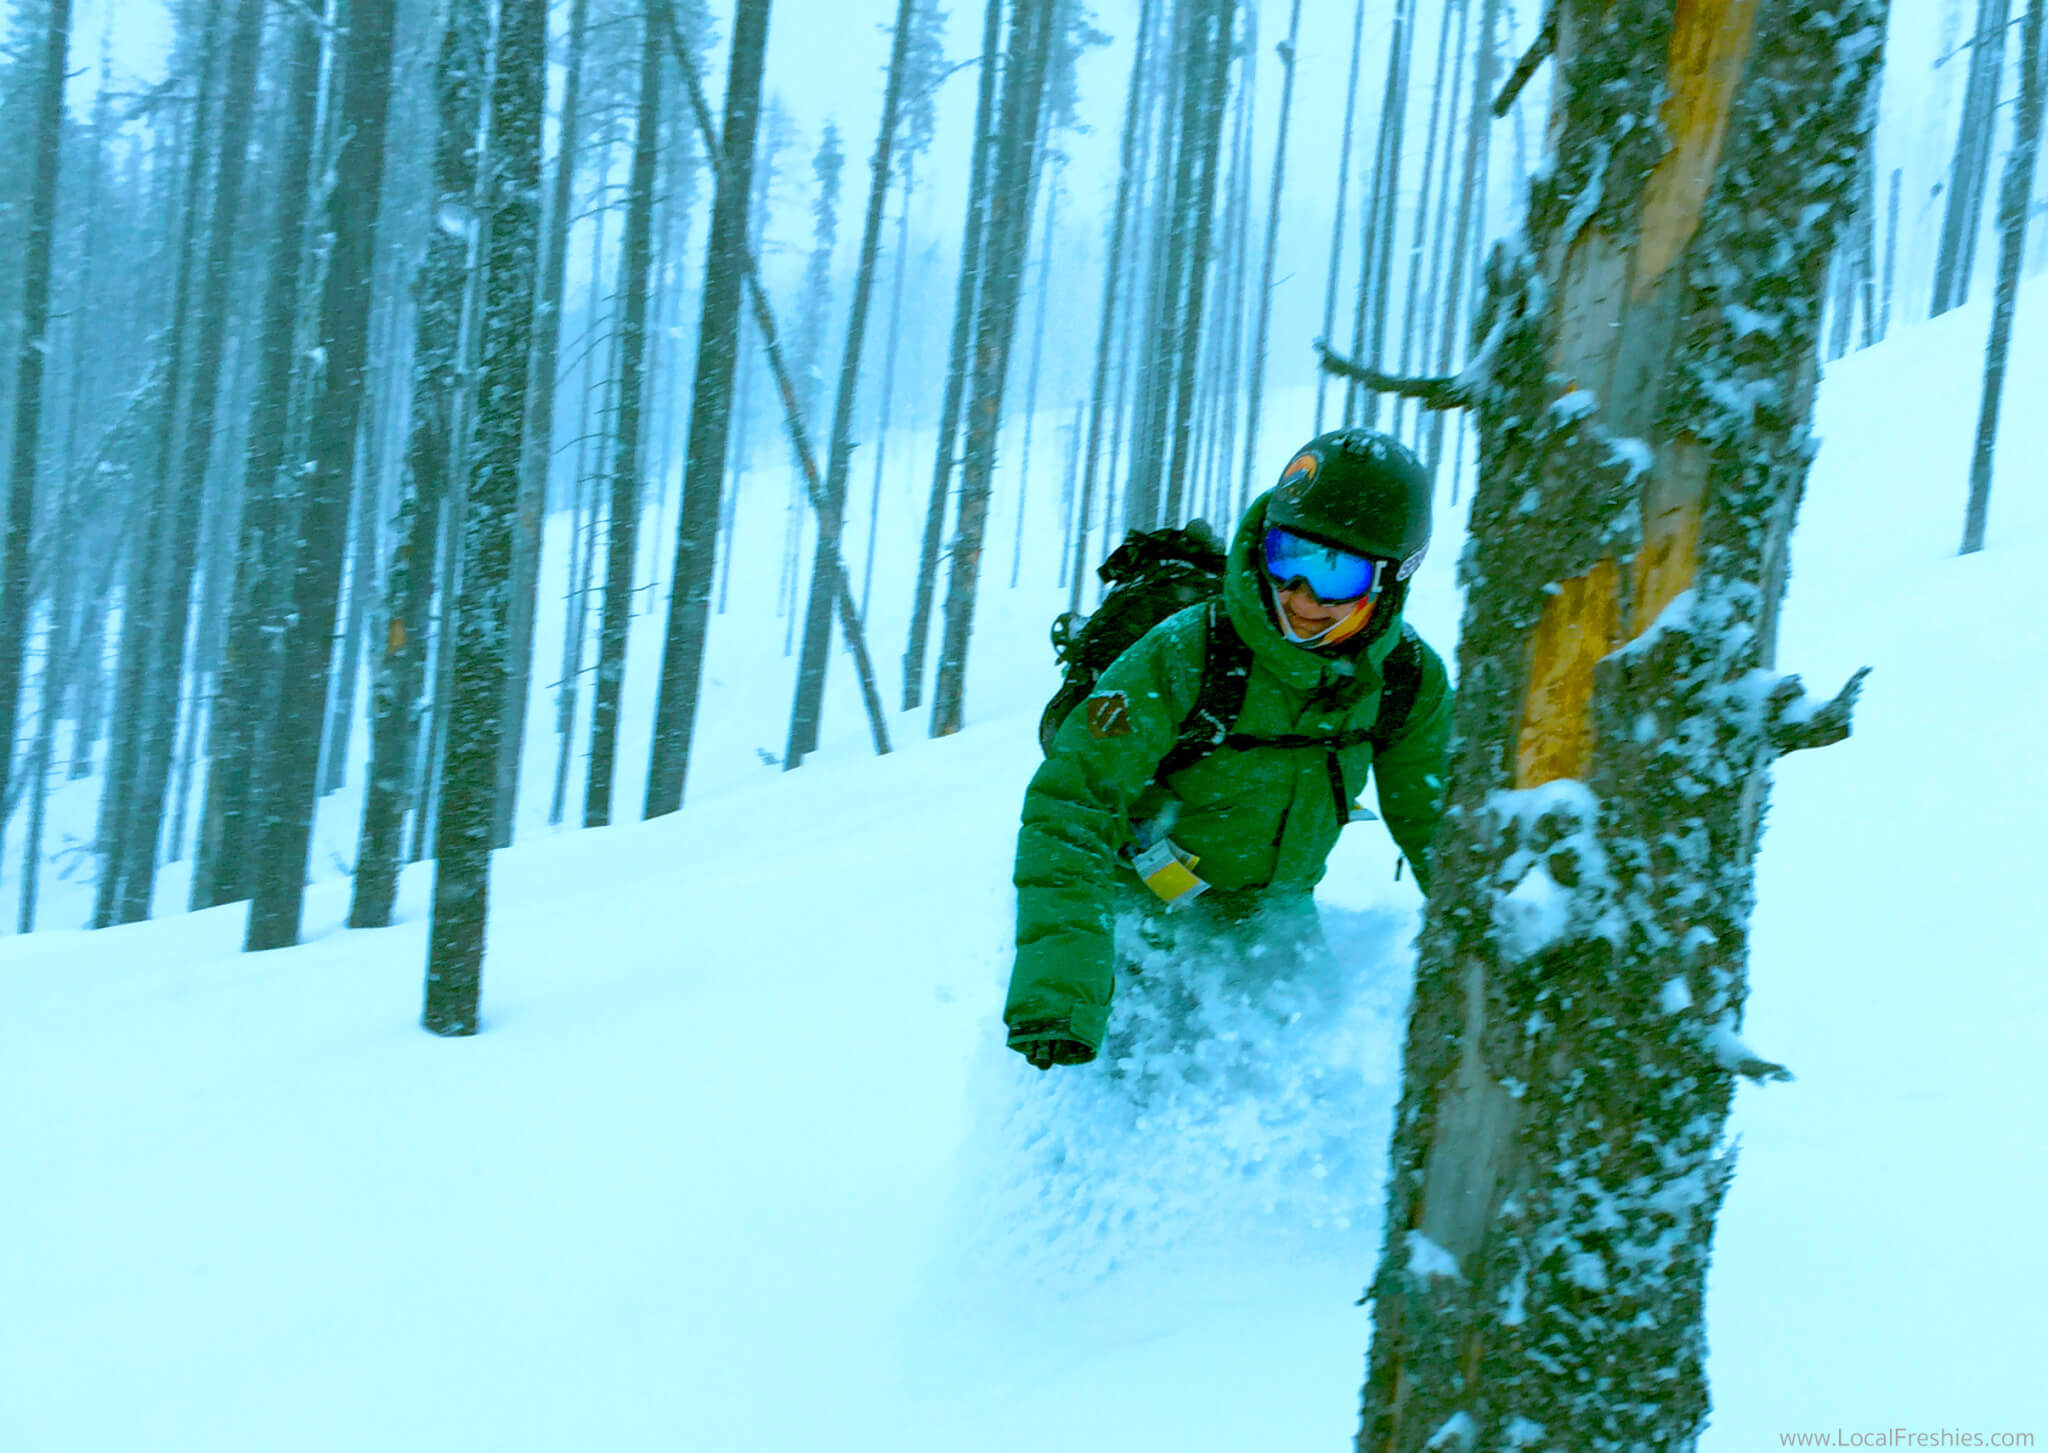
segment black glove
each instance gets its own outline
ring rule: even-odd
[[[1008,1041],[1009,1047],[1024,1055],[1033,1066],[1044,1072],[1055,1065],[1076,1065],[1088,1063],[1096,1057],[1095,1049],[1072,1036],[1069,1025],[1064,1021],[1039,1021],[1012,1027]]]

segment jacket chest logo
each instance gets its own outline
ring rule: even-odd
[[[1085,703],[1086,719],[1090,735],[1098,740],[1132,735],[1133,731],[1126,694],[1120,691],[1109,691],[1092,696]]]

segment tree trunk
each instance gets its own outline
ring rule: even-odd
[[[2011,0],[1979,0],[1976,29],[1971,44],[1971,61],[1954,156],[1950,168],[1936,266],[1931,316],[1937,316],[1966,302],[1990,164],[1997,99],[2004,68],[2005,39]]]
[[[310,369],[318,403],[312,412],[300,518],[291,566],[290,614],[284,634],[276,711],[266,763],[265,811],[245,947],[254,951],[296,944],[317,799],[315,771],[332,658],[341,558],[363,401],[376,226],[383,181],[395,0],[347,0],[346,30],[339,39],[339,131],[327,214],[332,243],[319,308],[319,352]]]
[[[1259,471],[1258,450],[1265,369],[1269,344],[1272,298],[1293,91],[1302,0],[1293,0],[1287,39],[1278,49],[1284,69],[1281,104],[1274,154],[1250,374],[1244,459],[1236,511],[1243,510]]]
[[[1384,356],[1392,287],[1393,248],[1408,101],[1408,78],[1413,55],[1417,25],[1413,0],[1397,0],[1373,176],[1371,212],[1363,228],[1360,299],[1364,302],[1370,293],[1369,327],[1360,331],[1363,348],[1372,359]],[[1345,418],[1348,424],[1356,416],[1368,429],[1378,426],[1379,398],[1369,394],[1361,398],[1353,391],[1347,392]],[[1461,14],[1467,9],[1468,0],[1460,0]]]
[[[1443,322],[1438,351],[1438,373],[1448,372],[1453,365],[1459,335],[1458,326],[1465,316],[1467,297],[1466,271],[1470,254],[1468,235],[1480,225],[1495,80],[1493,39],[1502,0],[1483,0],[1480,30],[1475,56],[1473,89],[1465,155],[1460,169],[1461,185],[1456,221],[1452,229],[1449,280],[1440,304]],[[1431,470],[1440,467],[1445,415],[1440,411],[1430,418],[1426,461]]]
[[[465,230],[433,225],[412,287],[416,305],[409,435],[399,485],[395,544],[384,595],[382,639],[371,689],[371,755],[349,917],[351,928],[383,927],[392,921],[420,719],[433,573],[439,542],[438,526],[451,475],[462,467],[458,397],[468,364],[461,351],[462,312],[475,244]],[[477,163],[486,83],[488,16],[480,0],[461,0],[447,12],[435,74],[437,110],[432,207],[437,218],[472,216],[477,200]]]
[[[790,771],[817,747],[839,572],[838,558],[853,445],[853,425],[865,332],[891,173],[891,153],[898,127],[915,0],[899,0],[879,132],[871,165],[871,184],[839,379],[823,509],[819,515],[816,549],[791,724],[782,766]]]
[[[1046,315],[1051,286],[1052,249],[1056,231],[1059,185],[1057,176],[1047,189],[1046,218],[1033,310],[1034,320],[1027,373],[1018,469],[1018,500],[1009,588],[1015,589],[1020,578],[1027,503],[1030,492],[1029,464],[1041,369]]]
[[[963,456],[960,516],[952,550],[939,669],[935,684],[931,735],[952,735],[963,726],[965,670],[1006,375],[1029,236],[1031,183],[1046,62],[1054,27],[1054,0],[1016,0],[1007,52],[998,152],[989,195],[987,268],[976,319],[975,366]]]
[[[641,487],[640,458],[655,179],[660,133],[663,0],[647,0],[633,162],[630,176],[627,219],[619,270],[622,316],[620,327],[620,374],[607,545],[607,568],[601,620],[584,814],[585,827],[609,824],[629,623],[637,556]]]
[[[2029,6],[2023,23],[2020,92],[2012,149],[2008,156],[2000,203],[2000,254],[1992,325],[1986,353],[1986,364],[1961,554],[1974,553],[1984,547],[1994,455],[2003,389],[2043,121],[2043,4],[2037,0]]]
[[[904,181],[899,209],[888,328],[884,348],[884,363],[873,450],[874,460],[860,606],[861,619],[867,621],[881,515],[881,500],[900,346],[902,304],[909,249],[909,218],[911,201],[915,190],[917,152],[907,149],[904,158]]]
[[[376,473],[359,451],[359,470],[353,498],[345,612],[337,639],[337,672],[328,708],[321,751],[320,788],[322,796],[334,794],[345,785],[359,671],[364,652],[370,600],[376,593],[374,557],[381,533],[376,508]]]
[[[1354,15],[1349,76],[1347,83],[1345,115],[1339,154],[1335,210],[1320,337],[1329,341],[1335,336],[1337,302],[1347,206],[1351,150],[1355,129],[1358,84],[1361,67],[1364,11],[1364,0],[1357,0]],[[1323,432],[1328,376],[1318,373],[1314,427],[1316,434]],[[1383,94],[1382,106],[1390,105],[1390,91]]]
[[[150,769],[159,742],[168,743],[175,730],[182,683],[161,677],[161,614],[172,589],[175,523],[181,505],[173,482],[177,414],[191,351],[186,327],[193,323],[191,295],[206,166],[206,143],[217,98],[217,23],[221,0],[211,0],[202,15],[197,99],[185,150],[182,215],[178,229],[169,321],[161,336],[165,380],[150,449],[149,480],[139,492],[141,521],[124,586],[114,724],[102,792],[98,835],[100,866],[92,925],[102,927],[144,919],[150,910],[163,794],[149,792]]]
[[[441,784],[422,1024],[437,1035],[460,1036],[476,1033],[507,678],[514,542],[523,501],[522,432],[528,406],[538,263],[542,131],[546,92],[546,8],[536,5],[501,8],[492,69],[482,225],[489,240],[480,316],[474,446],[461,540],[460,586],[450,626],[454,665]],[[646,50],[658,75],[657,27],[650,15]],[[654,116],[658,97],[642,96],[642,117]]]
[[[282,578],[277,562],[284,548],[279,472],[283,459],[292,382],[306,211],[314,181],[309,172],[319,98],[320,29],[311,17],[293,16],[285,22],[292,29],[292,47],[283,83],[287,107],[276,182],[280,196],[262,310],[255,393],[249,412],[235,572],[219,690],[210,718],[206,755],[213,764],[234,764],[226,770],[208,770],[190,905],[196,910],[243,899],[249,892],[248,852],[261,721],[274,712],[275,652],[265,628],[281,613]]]
[[[1193,210],[1187,296],[1179,318],[1179,377],[1176,383],[1171,458],[1166,481],[1164,519],[1177,526],[1184,518],[1190,466],[1191,422],[1196,370],[1203,330],[1217,187],[1220,174],[1220,144],[1228,97],[1235,0],[1214,0],[1210,15],[1196,17],[1200,28],[1204,86],[1195,89],[1200,96],[1199,120],[1200,129],[1191,206]]]
[[[50,285],[70,22],[70,0],[50,0],[37,97],[37,116],[26,245],[23,263],[22,322],[14,381],[14,412],[4,534],[0,536],[0,802],[7,797],[24,667],[30,585],[30,545],[34,520],[42,399],[50,316]]]
[[[981,68],[965,223],[947,375],[940,413],[933,485],[927,508],[908,642],[903,663],[903,710],[915,710],[921,705],[933,605],[962,408],[969,370],[974,318],[984,277],[994,148],[992,134],[997,75],[996,59],[1005,0],[986,0],[980,58]]]
[[[735,346],[748,244],[745,224],[765,58],[770,0],[738,0],[732,35],[723,126],[716,150],[718,181],[708,244],[684,478],[645,807],[647,817],[680,809],[694,727],[708,618],[736,353]]]
[[[508,673],[502,759],[498,767],[494,843],[507,847],[513,837],[531,681],[539,579],[554,441],[553,435],[562,304],[580,128],[580,108],[589,0],[573,0],[569,21],[565,87],[559,121],[558,151],[548,214],[548,231],[540,268],[526,421],[522,436],[522,486],[513,562]]]
[[[1694,1447],[1707,1411],[1701,1301],[1714,1218],[1732,1170],[1721,1140],[1736,1073],[1782,1075],[1739,1044],[1754,861],[1770,760],[1845,735],[1856,683],[1818,711],[1772,665],[1790,529],[1805,475],[1826,263],[1849,210],[1866,92],[1881,60],[1883,1],[1713,0],[1700,4],[1564,0],[1559,9],[1553,153],[1534,185],[1523,241],[1496,254],[1475,336],[1486,336],[1484,377],[1435,385],[1479,409],[1482,470],[1472,508],[1449,804],[1437,841],[1396,1122],[1360,1450],[1568,1448],[1580,1453]]]

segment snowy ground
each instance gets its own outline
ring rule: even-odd
[[[897,753],[876,759],[840,666],[824,753],[795,775],[758,760],[781,751],[789,678],[773,608],[782,498],[764,486],[740,516],[745,568],[713,636],[710,692],[685,813],[596,832],[547,829],[552,708],[537,697],[520,844],[497,860],[483,1035],[444,1043],[416,1029],[428,877],[409,872],[396,928],[342,932],[355,786],[330,802],[302,948],[244,957],[239,909],[184,916],[174,871],[150,925],[0,941],[0,1435],[5,1450],[730,1449],[1341,1448],[1352,1432],[1368,1319],[1354,1304],[1377,1244],[1379,1179],[1418,899],[1372,836],[1344,844],[1323,901],[1350,977],[1299,990],[1283,1073],[1247,1052],[1204,1093],[1170,1088],[1137,1110],[1085,1074],[1038,1077],[1000,1049],[997,1015],[1008,956],[1011,834],[1051,668],[1042,630],[1063,596],[1049,579],[1006,592],[1009,511],[998,501],[967,733],[935,744],[900,716]],[[1738,1097],[1741,1165],[1723,1217],[1708,1307],[1716,1406],[1707,1453],[1746,1453],[1800,1431],[2048,1432],[2042,1313],[2048,1000],[2032,906],[2048,787],[2040,746],[2048,599],[2048,505],[2035,480],[2048,440],[2048,289],[2026,294],[1989,552],[1956,560],[1985,309],[1915,328],[1833,370],[1821,397],[1825,445],[1799,529],[1780,662],[1826,693],[1859,664],[1875,666],[1853,741],[1780,768],[1761,865],[1749,1040],[1800,1080]],[[638,805],[657,617],[641,616],[628,694],[637,700],[617,801]],[[1448,542],[1426,567],[1422,626],[1447,648],[1456,623]],[[892,698],[906,602],[878,587],[875,648]],[[81,920],[83,884],[51,884],[47,924]],[[1309,430],[1286,399],[1265,431],[1280,450]],[[75,834],[91,821],[78,785],[52,811]],[[1225,1026],[1256,1043],[1265,1004]],[[888,494],[900,528],[916,505],[907,483]]]

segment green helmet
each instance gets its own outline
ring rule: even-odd
[[[1392,436],[1361,427],[1323,433],[1296,450],[1266,504],[1266,524],[1291,529],[1365,555],[1398,561],[1397,581],[1405,581],[1420,564],[1430,537],[1432,486],[1426,470],[1413,453]]]

